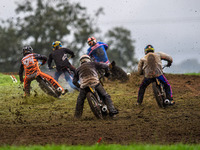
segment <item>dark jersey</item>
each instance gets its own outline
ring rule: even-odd
[[[73,58],[74,56],[74,52],[69,49],[65,48],[59,48],[61,49],[57,49],[50,54],[49,56],[48,63],[48,67],[51,67],[52,60],[54,60],[56,67],[57,70],[61,70],[66,67],[69,67],[71,65],[68,60],[67,55],[68,54],[70,54]]]

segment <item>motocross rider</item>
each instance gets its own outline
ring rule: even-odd
[[[168,62],[166,66],[169,67],[170,67],[173,61],[172,57],[162,52],[160,52],[154,53],[154,49],[152,45],[147,45],[144,50],[145,52],[145,56],[142,58],[140,60],[138,64],[138,71],[140,75],[144,75],[144,78],[139,88],[137,103],[137,105],[141,105],[143,100],[144,94],[146,89],[149,84],[155,81],[155,77],[156,78],[161,82],[164,84],[164,88],[166,92],[166,96],[167,98],[164,102],[167,104],[172,105],[176,103],[173,101],[172,90],[170,85],[166,77],[164,76],[162,68],[162,61],[160,60],[164,60]]]
[[[52,65],[51,67],[52,60],[54,60],[56,66],[56,70],[57,70],[55,73],[55,79],[57,82],[59,78],[62,73],[64,73],[65,77],[65,79],[69,84],[71,88],[76,89],[78,88],[72,83],[73,77],[74,72],[75,74],[75,67],[71,65],[69,61],[68,62],[67,54],[70,54],[71,56],[71,58],[73,58],[75,57],[74,52],[67,48],[63,48],[61,43],[60,41],[56,41],[52,43],[53,52],[51,53],[50,54],[48,60],[48,65],[49,69],[53,69]],[[69,69],[73,72],[71,72],[67,69]]]
[[[89,55],[93,60],[94,58],[94,61],[108,64],[109,65],[110,63],[106,52],[108,48],[108,45],[105,43],[101,42],[97,42],[96,38],[92,37],[89,37],[87,41],[88,45],[90,46],[88,50],[87,51],[87,55]]]
[[[47,57],[46,56],[34,53],[33,52],[33,48],[30,46],[24,46],[23,49],[23,56],[24,56],[21,61],[21,63],[19,71],[19,77],[22,84],[24,81],[25,95],[25,96],[29,96],[30,94],[30,85],[32,81],[36,79],[37,81],[37,76],[39,75],[44,78],[48,80],[55,88],[56,89],[60,92],[64,92],[64,89],[60,86],[58,82],[50,76],[42,72],[41,71],[39,67],[38,60],[42,60],[42,64],[40,65],[44,65],[46,63],[47,59]],[[23,73],[25,69],[25,77],[23,80]]]
[[[86,88],[89,86],[95,87],[95,88],[99,94],[103,97],[103,100],[107,106],[109,111],[109,115],[112,117],[117,114],[118,114],[118,112],[113,105],[113,103],[109,94],[108,94],[100,83],[97,72],[98,69],[105,69],[105,70],[107,74],[108,69],[108,65],[104,64],[105,63],[91,62],[91,58],[87,55],[82,55],[80,58],[80,67],[77,68],[76,73],[73,80],[74,85],[75,85],[78,87],[80,87],[80,92],[78,96],[76,105],[75,114],[75,118],[80,118],[82,115],[83,111],[84,101],[86,97],[87,92]],[[77,82],[80,81],[80,84]]]

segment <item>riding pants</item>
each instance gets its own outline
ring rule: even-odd
[[[38,71],[35,75],[28,77],[29,76],[25,76],[24,82],[25,96],[29,96],[30,94],[30,85],[32,81],[36,79],[37,81],[37,76],[39,76],[39,75],[43,78],[47,79],[55,88],[56,89],[59,87],[61,87],[62,91],[64,91],[64,90],[59,83],[52,77],[51,76],[40,71],[39,73]]]
[[[143,99],[145,91],[147,87],[150,83],[155,82],[155,79],[157,78],[148,78],[144,78],[139,88],[138,97],[137,101],[140,105],[143,101]],[[165,85],[164,86],[164,87],[166,94],[167,99],[172,100],[173,100],[173,98],[171,86],[168,81],[164,75],[160,75],[162,76],[157,77],[158,80]]]
[[[102,96],[102,98],[104,102],[107,106],[110,113],[115,112],[113,111],[117,111],[116,110],[113,105],[113,103],[110,96],[105,90],[101,84],[98,84],[95,88],[98,93],[101,98]],[[80,92],[78,96],[76,105],[75,116],[76,118],[80,118],[82,115],[83,111],[84,101],[85,101],[88,90],[86,88],[82,89],[81,87]]]

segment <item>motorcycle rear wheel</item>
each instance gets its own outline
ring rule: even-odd
[[[38,78],[39,85],[42,90],[49,95],[54,97],[57,98],[60,96],[57,92],[57,91],[50,82],[45,79]]]
[[[160,108],[165,108],[166,104],[165,106],[164,101],[165,100],[163,94],[161,92],[160,87],[155,83],[157,82],[153,82],[152,85],[153,90],[155,98],[157,103]]]

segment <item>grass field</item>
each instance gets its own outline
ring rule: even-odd
[[[188,73],[185,75],[198,75],[199,77],[200,73]]]

